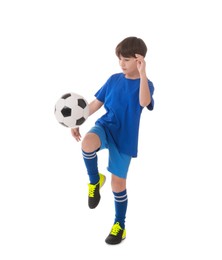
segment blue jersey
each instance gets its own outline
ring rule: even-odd
[[[137,157],[138,143],[139,128],[141,113],[143,109],[139,102],[140,79],[127,79],[123,73],[118,73],[111,76],[107,81],[98,91],[95,96],[99,101],[103,102],[106,113],[97,120],[96,123],[103,126],[108,136],[110,136],[120,152],[129,155],[133,157]],[[154,104],[153,96],[154,88],[153,83],[148,79],[148,83],[152,99],[151,103],[147,107],[149,110],[153,110]]]

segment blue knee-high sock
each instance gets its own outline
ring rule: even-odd
[[[91,184],[95,184],[98,183],[99,179],[99,175],[97,161],[98,161],[96,151],[88,153],[82,150],[83,158],[85,163],[86,169],[87,167],[87,172],[89,176],[89,179]]]
[[[115,219],[114,223],[119,222],[121,227],[124,228],[125,228],[125,221],[127,208],[128,202],[127,191],[125,190],[119,193],[113,192],[114,196],[115,210]]]

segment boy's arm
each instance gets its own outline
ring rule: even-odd
[[[104,103],[98,100],[99,99],[95,99],[90,103],[89,104],[89,116],[96,112],[103,104]],[[81,141],[81,135],[79,129],[79,127],[75,128],[72,128],[71,131],[72,136],[76,139],[77,142]]]
[[[151,100],[151,96],[148,84],[147,75],[146,77],[146,72],[145,67],[146,69],[146,64],[143,56],[141,55],[136,54],[137,62],[137,67],[140,74],[140,90],[139,95],[140,105],[144,107],[148,106],[150,104]]]
[[[144,107],[148,106],[150,104],[151,100],[150,89],[149,91],[148,81],[146,75],[146,73],[144,76],[140,77],[140,105]]]
[[[100,109],[103,104],[104,103],[95,98],[90,104],[89,102],[89,116],[96,112],[96,111]]]

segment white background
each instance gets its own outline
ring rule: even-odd
[[[132,0],[106,1],[52,1],[48,0],[28,1],[17,1],[3,0],[0,4],[0,120],[1,124],[0,149],[0,260],[14,259],[54,259],[113,259],[117,258],[160,259],[222,259],[222,189],[222,175],[221,156],[222,151],[221,102],[221,71],[222,65],[221,12],[219,0],[204,1],[153,1]],[[91,101],[95,93],[112,73],[120,72],[115,50],[116,45],[127,36],[139,36],[147,43],[148,51],[146,59],[148,76],[155,86],[155,109],[152,113],[145,109],[142,115],[138,158],[133,160],[128,177],[128,191],[129,205],[127,213],[127,239],[119,245],[114,247],[106,245],[104,241],[113,223],[114,214],[113,197],[110,186],[110,174],[106,171],[107,151],[100,152],[99,157],[100,170],[107,175],[107,182],[102,191],[102,201],[96,210],[89,210],[87,204],[87,186],[88,180],[81,154],[81,145],[72,138],[69,130],[58,124],[54,116],[54,104],[62,94],[71,91],[81,94]],[[82,136],[92,126],[95,120],[103,111],[102,110],[87,120],[81,128]]]

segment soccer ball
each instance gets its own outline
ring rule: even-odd
[[[80,126],[85,122],[89,115],[89,109],[87,100],[82,96],[78,94],[74,93],[70,92],[72,93],[67,93],[60,97],[56,103],[55,106],[54,113],[56,118],[59,123],[66,127],[71,128],[75,128]]]

